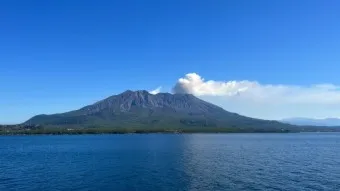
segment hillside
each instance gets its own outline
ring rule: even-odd
[[[64,113],[49,115],[38,115],[28,120],[23,124],[32,125],[37,125],[59,127],[87,127],[96,128],[100,127],[111,128],[136,128],[141,129],[146,128],[150,129],[154,128],[163,129],[208,128],[229,128],[243,130],[249,130],[253,129],[258,130],[285,130],[294,129],[295,126],[282,123],[275,121],[263,120],[246,117],[235,113],[229,112],[217,106],[202,100],[190,94],[177,94],[161,93],[154,95],[144,90],[138,91],[131,91],[129,90],[117,95],[112,96],[88,106],[72,111]]]

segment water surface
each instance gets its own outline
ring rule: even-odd
[[[29,136],[0,136],[0,190],[134,190],[294,190],[340,190],[340,133],[302,133],[300,134],[192,134],[178,135],[174,134],[126,135]]]

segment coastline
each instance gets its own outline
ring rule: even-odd
[[[335,132],[340,132],[338,131],[326,131],[328,130],[322,131],[291,131],[287,130],[283,131],[267,130],[232,130],[228,129],[222,130],[186,130],[134,130],[125,131],[127,130],[119,130],[101,131],[97,130],[81,129],[83,130],[65,131],[14,131],[0,132],[0,136],[5,136],[28,135],[95,135],[118,134],[202,134],[200,133],[207,134],[225,134],[242,133],[246,134],[253,133],[280,133],[278,134],[285,133],[305,133],[330,132],[330,133]]]
[[[294,131],[286,131],[264,130],[246,130],[222,128],[220,129],[98,129],[92,128],[94,129],[74,129],[70,130],[64,129],[54,129],[32,130],[12,130],[0,131],[0,135],[73,135],[94,134],[173,134],[208,133],[290,133]]]

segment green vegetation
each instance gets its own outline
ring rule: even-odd
[[[205,129],[133,129],[101,128],[85,128],[75,129],[53,128],[49,128],[47,129],[41,129],[31,130],[27,129],[23,130],[12,130],[0,131],[0,135],[21,135],[19,134],[25,135],[48,134],[56,135],[67,134],[73,135],[82,134],[118,134],[137,133],[141,133],[139,134],[146,133],[256,133],[254,132],[261,133],[271,133],[275,132],[278,133],[287,132],[291,131],[267,131],[263,130],[263,131],[258,130],[254,131],[248,129],[246,130],[239,130],[231,128],[227,128]]]
[[[310,127],[298,127],[291,129],[276,129],[278,128],[270,129],[248,128],[234,128],[230,127],[218,128],[202,128],[198,127],[184,128],[169,128],[171,127],[163,128],[127,128],[117,127],[113,128],[105,127],[79,127],[71,126],[67,127],[47,126],[33,126],[14,125],[10,126],[0,126],[0,135],[36,135],[43,134],[60,135],[67,134],[71,135],[86,134],[116,134],[141,133],[139,134],[148,133],[285,133],[308,132],[315,132],[319,131],[324,132],[339,132],[340,130],[339,128]]]

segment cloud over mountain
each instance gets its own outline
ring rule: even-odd
[[[278,119],[282,118],[299,116],[312,117],[333,117],[340,116],[340,87],[332,84],[319,84],[307,86],[289,85],[262,84],[258,82],[245,80],[241,81],[222,81],[206,80],[196,73],[190,73],[179,79],[172,90],[175,93],[189,93],[223,107],[226,109],[254,117]]]
[[[162,88],[161,86],[151,91],[148,92],[151,94],[156,94],[160,93],[160,92]]]

